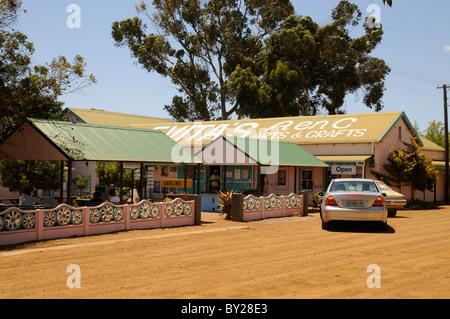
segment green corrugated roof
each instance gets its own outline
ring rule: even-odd
[[[74,160],[111,161],[138,162],[147,162],[170,163],[179,162],[180,158],[172,159],[172,149],[179,145],[161,131],[157,130],[140,129],[100,125],[31,119],[27,119],[34,127],[62,153],[68,158]],[[183,163],[201,163],[195,158],[188,151],[184,150]]]
[[[297,166],[310,167],[329,167],[329,165],[323,162],[316,157],[293,142],[289,142],[274,140],[251,139],[232,136],[223,136],[224,139],[229,142],[242,151],[251,158],[261,165]]]

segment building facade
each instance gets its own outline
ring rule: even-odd
[[[203,122],[189,122],[177,123],[166,119],[94,110],[74,109],[65,109],[65,115],[73,122],[160,130],[176,142],[195,154],[221,137],[235,137],[253,140],[270,140],[295,144],[316,157],[319,161],[328,165],[302,165],[299,157],[299,162],[292,165],[279,165],[276,171],[265,173],[258,170],[258,165],[247,163],[218,163],[204,162],[198,172],[191,168],[186,171],[177,165],[152,164],[147,196],[154,198],[163,198],[166,192],[180,192],[184,189],[162,187],[162,179],[191,179],[193,175],[200,177],[200,185],[191,185],[186,191],[206,193],[212,192],[211,177],[216,170],[220,177],[220,189],[225,190],[249,191],[259,188],[263,193],[285,195],[292,192],[307,191],[311,200],[312,194],[325,190],[331,179],[338,177],[358,177],[373,178],[371,171],[384,172],[383,164],[387,163],[387,158],[390,149],[400,149],[413,138],[418,138],[423,153],[434,159],[433,163],[438,171],[438,178],[434,192],[417,193],[413,195],[409,187],[404,187],[400,190],[408,199],[412,197],[438,202],[444,200],[444,179],[445,153],[443,148],[419,136],[404,112],[387,112],[354,114],[255,119]],[[74,163],[74,175],[90,176],[91,186],[85,191],[91,194],[99,182],[94,172],[95,162],[85,162]]]

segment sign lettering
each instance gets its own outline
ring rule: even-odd
[[[356,166],[354,165],[332,165],[331,168],[331,174],[334,175],[356,175]]]
[[[361,128],[361,124],[358,125],[358,118],[350,117],[345,118],[308,120],[300,121],[284,120],[266,125],[261,121],[231,121],[215,123],[208,122],[178,123],[174,123],[174,125],[158,125],[152,128],[161,130],[174,140],[181,143],[186,142],[191,144],[195,144],[202,141],[208,143],[221,135],[243,137],[257,139],[266,139],[289,140],[297,143],[301,141],[308,142],[313,142],[313,140],[329,140],[339,138],[343,139],[350,138],[363,138],[367,132],[367,128]]]
[[[184,188],[184,179],[162,179],[161,183],[161,187],[167,187]],[[186,182],[186,188],[192,188],[192,179],[187,179]]]

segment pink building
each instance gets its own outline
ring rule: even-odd
[[[294,143],[329,165],[329,167],[280,166],[277,171],[264,176],[264,192],[268,194],[288,195],[293,192],[307,191],[311,201],[311,195],[324,190],[333,177],[360,177],[373,178],[371,171],[383,172],[382,165],[386,163],[390,148],[399,149],[404,148],[403,143],[410,142],[410,137],[418,137],[421,144],[423,153],[433,158],[433,162],[438,171],[438,180],[434,192],[425,191],[425,201],[444,201],[444,179],[445,153],[443,148],[419,136],[404,112],[392,112],[315,116],[236,120],[205,122],[191,122],[175,123],[166,119],[138,116],[95,110],[67,109],[65,114],[73,121],[95,124],[112,125],[148,129],[159,129],[176,142],[191,150],[201,149],[221,136],[234,136],[255,139],[273,139]],[[74,168],[73,175],[91,176],[91,190],[98,182],[93,171],[96,162],[78,162]],[[229,174],[234,180],[238,172],[241,181],[245,173],[251,183],[255,183],[256,166],[243,167],[237,167],[231,172],[224,170],[222,180]],[[202,191],[207,191],[209,177],[219,166],[204,165],[201,172]],[[410,187],[403,187],[401,191],[408,199],[412,196]],[[415,198],[424,199],[423,194],[416,192]],[[156,171],[155,176],[156,186],[160,177]],[[0,193],[0,198],[5,196]]]

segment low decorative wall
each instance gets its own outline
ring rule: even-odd
[[[298,214],[302,215],[303,211],[303,195],[299,195],[292,193],[287,196],[283,195],[279,196],[272,194],[266,197],[258,197],[251,195],[244,197],[240,194],[233,195],[232,212],[232,219],[236,221],[243,221],[258,220],[267,218],[291,216],[297,213]]]
[[[52,209],[24,210],[12,207],[0,213],[0,246],[39,240],[51,239],[75,236],[81,236],[106,233],[125,230],[157,228],[194,225],[195,221],[195,200],[185,201],[178,198],[168,202],[151,202],[144,200],[136,204],[117,205],[107,202],[91,207],[74,207],[66,204],[62,204]]]

